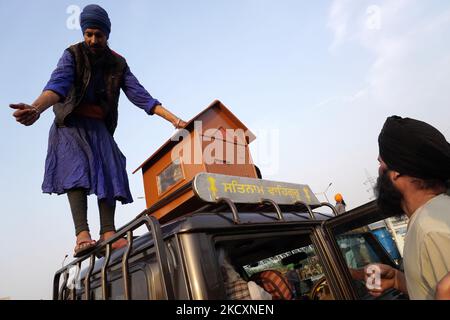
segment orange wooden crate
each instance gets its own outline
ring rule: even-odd
[[[180,139],[170,139],[132,173],[142,169],[146,204],[152,215],[164,222],[183,214],[191,212],[202,205],[192,192],[191,183],[196,174],[202,172],[216,173],[237,176],[256,178],[257,174],[250,154],[249,145],[256,137],[248,129],[234,114],[219,101],[215,100],[212,104],[188,122],[184,130],[177,132],[184,137]]]

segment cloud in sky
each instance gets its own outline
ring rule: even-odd
[[[376,4],[370,1],[347,0],[343,1],[336,0],[332,4],[329,11],[328,27],[334,36],[330,49],[331,54],[341,51],[345,51],[347,46],[358,45],[365,49],[373,57],[373,61],[366,74],[364,89],[340,99],[348,103],[359,103],[358,100],[365,97],[370,99],[364,101],[368,106],[385,109],[405,112],[412,111],[418,116],[424,115],[425,108],[439,113],[448,115],[447,111],[450,98],[447,88],[450,83],[450,58],[449,45],[446,39],[450,39],[450,9],[440,10],[439,6],[431,8],[426,3],[417,0],[385,1],[380,1]],[[438,122],[441,117],[435,117]]]
[[[311,110],[310,116],[322,115],[321,120],[320,135],[314,135],[314,143],[320,146],[326,146],[327,152],[333,156],[333,160],[327,159],[325,151],[315,158],[314,168],[304,175],[303,181],[314,181],[313,190],[318,190],[332,181],[338,190],[346,195],[346,201],[356,207],[368,200],[367,188],[362,183],[367,179],[366,170],[376,176],[377,164],[376,159],[378,150],[377,141],[378,134],[386,117],[395,114],[405,117],[417,118],[430,123],[443,132],[446,137],[450,138],[450,125],[447,121],[450,117],[450,93],[448,89],[450,81],[450,9],[447,4],[436,2],[425,2],[417,0],[384,1],[336,0],[329,6],[328,19],[324,22],[332,36],[327,50],[334,61],[348,67],[348,73],[342,72],[336,76],[347,84],[347,89],[328,95],[325,92],[319,101]],[[351,67],[354,59],[359,63],[357,73]],[[361,56],[368,56],[368,62],[360,63],[357,59]]]

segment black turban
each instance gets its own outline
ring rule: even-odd
[[[450,145],[446,140],[442,133],[432,126],[424,122],[409,118],[402,118],[398,116],[390,116],[386,121],[378,138],[379,148],[379,154],[381,158],[386,164],[389,169],[393,170],[405,175],[422,179],[435,179],[445,181],[450,180]]]

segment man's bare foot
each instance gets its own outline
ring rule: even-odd
[[[111,249],[112,248],[113,250],[117,249],[122,248],[128,245],[128,241],[126,239],[122,238],[121,238],[112,243]],[[106,232],[100,236],[99,242],[110,239],[112,237],[116,234],[115,233],[114,231],[108,231],[110,232]]]

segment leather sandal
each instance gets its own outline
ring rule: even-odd
[[[97,243],[95,240],[89,239],[78,241],[74,249],[74,257],[76,258],[81,256],[90,252],[96,247]]]

